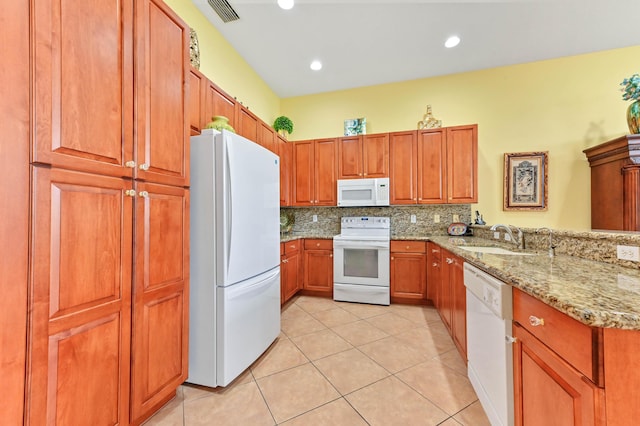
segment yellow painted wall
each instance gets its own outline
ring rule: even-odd
[[[278,115],[281,107],[279,98],[226,40],[191,1],[185,0],[164,0],[191,28],[197,30],[201,61],[200,71],[229,94],[235,97],[263,120],[271,125]]]
[[[438,77],[286,99],[282,99],[282,113],[292,118],[295,128],[292,140],[340,136],[343,131],[343,122],[345,118],[367,117],[367,133],[373,133],[415,129],[426,111],[426,105],[431,103],[434,115],[446,126],[477,123],[479,138],[479,202],[471,208],[480,210],[489,224],[505,223],[528,227],[546,226],[563,229],[590,229],[590,169],[582,150],[628,132],[625,112],[629,102],[622,101],[619,85],[623,78],[639,72],[640,45],[590,54]],[[525,151],[549,151],[549,207],[547,212],[503,212],[503,153]]]

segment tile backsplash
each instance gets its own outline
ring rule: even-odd
[[[293,233],[303,233],[311,235],[336,235],[340,233],[340,221],[343,216],[387,216],[391,218],[391,236],[412,234],[444,235],[449,224],[454,221],[466,223],[471,223],[471,209],[469,204],[452,204],[447,205],[394,206],[390,207],[316,207],[284,208],[280,211],[291,212],[295,215],[295,223],[292,230]],[[416,215],[416,223],[411,223],[411,215]],[[433,218],[437,215],[440,219],[440,223],[435,223]],[[317,215],[317,222],[313,222],[313,215]],[[454,215],[458,215],[458,220],[454,220]]]

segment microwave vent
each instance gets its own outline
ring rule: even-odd
[[[239,19],[239,16],[235,10],[230,5],[227,0],[207,0],[212,9],[218,14],[222,21],[226,23],[234,21]]]

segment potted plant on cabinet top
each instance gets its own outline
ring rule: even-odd
[[[621,90],[624,94],[622,96],[623,100],[629,100],[633,101],[629,106],[627,110],[627,120],[629,129],[632,134],[640,134],[640,75],[634,74],[630,78],[626,78],[619,84],[622,86]]]
[[[273,126],[274,130],[286,138],[287,134],[291,134],[293,131],[293,123],[291,119],[285,116],[280,116],[275,119]]]

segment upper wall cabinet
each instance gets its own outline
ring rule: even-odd
[[[236,111],[236,101],[211,81],[207,79],[205,85],[205,98],[204,117],[201,123],[201,129],[205,128],[206,124],[212,121],[212,116],[223,116],[229,118],[229,124],[237,130]]]
[[[293,197],[292,206],[308,206],[315,205],[333,206],[337,205],[336,196],[337,154],[336,139],[331,139],[300,141],[293,144]]]
[[[33,2],[34,48],[34,103],[35,113],[33,161],[60,167],[94,172],[104,175],[132,177],[134,164],[133,83],[133,0],[88,2],[80,1],[51,1],[39,0]],[[87,37],[88,28],[99,33],[99,37]],[[181,101],[183,97],[177,92],[176,97]]]
[[[189,80],[189,49],[190,31],[183,21],[160,0],[136,0],[136,62],[137,170],[137,178],[149,181],[180,186],[188,186],[189,182],[188,160],[189,156],[189,127],[185,122],[189,116],[186,88]]]
[[[257,128],[257,137],[256,141],[262,146],[272,152],[277,154],[276,141],[276,134],[270,126],[264,122],[258,119]]]
[[[189,77],[189,115],[190,135],[192,136],[200,134],[201,130],[207,123],[205,115],[205,96],[206,92],[205,87],[206,81],[206,77],[195,68],[191,67]]]
[[[338,138],[338,179],[389,177],[389,134],[385,134],[363,135]]]
[[[433,204],[456,203],[477,203],[477,125],[469,125],[425,130],[417,132],[399,132],[391,134],[390,162],[391,204]]]
[[[244,106],[237,104],[237,125],[235,129],[238,134],[252,141],[257,142],[258,136],[258,118]]]

